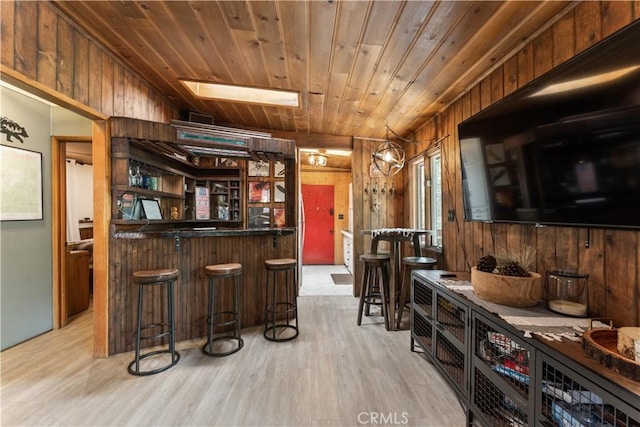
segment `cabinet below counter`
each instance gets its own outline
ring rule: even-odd
[[[640,384],[598,364],[584,355],[577,332],[590,326],[589,319],[570,318],[548,311],[542,304],[528,309],[507,307],[480,300],[475,294],[469,281],[469,273],[460,272],[455,279],[441,278],[438,270],[419,270],[412,273],[411,343],[422,350],[453,388],[467,412],[468,425],[497,426],[640,426]]]
[[[241,326],[246,327],[262,324],[264,319],[266,273],[264,263],[266,259],[279,258],[296,258],[296,228],[264,229],[243,229],[223,230],[210,227],[196,227],[158,231],[112,231],[109,246],[109,336],[108,351],[109,355],[132,351],[135,346],[134,332],[137,313],[137,289],[133,281],[133,271],[175,268],[180,271],[175,288],[176,341],[181,341],[200,338],[206,335],[207,300],[208,284],[204,271],[205,265],[236,262],[243,265],[241,280],[242,297],[241,312]],[[145,307],[150,307],[143,322],[152,323],[163,317],[160,291],[152,295],[153,300],[145,301]],[[231,292],[223,292],[215,299],[219,309],[230,306]],[[160,343],[151,341],[149,347]]]

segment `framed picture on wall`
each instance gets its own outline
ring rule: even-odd
[[[269,162],[255,161],[250,160],[248,168],[248,176],[253,177],[265,177],[269,176]]]
[[[42,171],[42,153],[22,149],[4,145],[0,145],[0,193],[0,220],[4,221],[27,220],[43,220],[43,194]]]
[[[270,211],[268,207],[249,207],[248,210],[248,228],[265,228],[269,227],[270,223]]]
[[[284,163],[278,162],[276,162],[274,166],[274,176],[277,178],[284,178],[285,176],[285,167]]]
[[[274,192],[274,202],[285,202],[285,181],[275,181],[274,184],[275,187]]]
[[[270,182],[262,181],[249,181],[248,186],[249,202],[254,203],[266,203],[270,202]]]
[[[274,219],[274,223],[277,228],[281,228],[285,227],[285,209],[283,208],[274,208],[273,211]]]

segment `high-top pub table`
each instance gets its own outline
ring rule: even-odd
[[[396,314],[396,292],[401,281],[401,272],[402,244],[406,241],[412,241],[415,257],[421,256],[420,236],[430,234],[431,230],[424,230],[401,228],[383,228],[379,229],[370,230],[372,239],[371,244],[371,253],[377,253],[380,241],[390,241],[390,256],[391,260],[390,265],[388,313],[390,321],[386,328],[389,330],[396,330],[396,324],[395,320]]]

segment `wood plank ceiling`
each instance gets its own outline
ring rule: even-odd
[[[212,115],[216,124],[333,135],[384,138],[387,125],[400,135],[407,136],[466,90],[568,6],[569,2],[503,1],[276,1],[54,1],[57,7],[134,70],[154,85],[180,108]],[[300,92],[302,107],[295,109],[193,99],[179,82],[178,78],[293,90]]]

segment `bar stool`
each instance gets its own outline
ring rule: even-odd
[[[240,310],[241,297],[240,278],[242,271],[242,265],[238,263],[209,265],[205,266],[205,273],[209,280],[208,316],[206,320],[207,326],[207,343],[202,347],[202,351],[205,355],[217,357],[226,356],[234,353],[240,350],[244,344],[240,331],[241,327]],[[215,311],[215,295],[216,287],[224,278],[233,278],[233,300],[231,309],[227,311]],[[231,349],[226,351],[216,351],[213,347],[215,342],[221,340],[234,340],[238,343]],[[232,333],[214,337],[214,332],[217,327],[225,327],[228,326],[233,326]],[[223,320],[228,317],[231,320],[216,322],[216,318]]]
[[[133,273],[133,280],[138,286],[138,299],[137,322],[135,355],[135,359],[128,365],[128,372],[133,375],[142,376],[151,375],[164,371],[177,364],[180,358],[180,354],[175,349],[175,339],[174,294],[173,285],[179,274],[179,269],[161,269],[157,270],[139,271]],[[165,286],[167,294],[167,309],[168,321],[163,323],[146,324],[142,325],[143,301],[144,289],[151,286]],[[155,369],[145,370],[140,370],[140,361],[149,357],[166,353],[171,355],[171,362],[165,365]],[[154,339],[160,338],[165,336],[169,336],[168,348],[159,350],[151,351],[144,354],[140,354],[141,340]],[[158,327],[161,331],[155,335],[147,336],[142,336],[142,331],[157,329]]]
[[[297,290],[296,272],[297,260],[290,258],[283,258],[265,260],[265,267],[267,271],[266,288],[265,322],[264,337],[271,341],[279,342],[292,340],[297,337],[299,333],[298,324],[298,318],[296,298]],[[277,292],[278,284],[278,273],[284,276],[284,296],[278,298]],[[283,332],[288,329],[293,330],[295,334],[279,338],[276,334],[279,329]],[[293,301],[290,300],[293,289]],[[295,325],[290,322],[295,319]]]
[[[390,255],[379,253],[365,253],[360,256],[360,259],[363,263],[363,277],[360,292],[360,297],[357,321],[357,326],[361,325],[363,310],[366,304],[366,310],[365,314],[369,315],[370,305],[380,305],[384,319],[386,329],[389,329],[389,321],[387,304],[387,300],[389,285],[389,271]],[[380,279],[382,279],[382,289],[380,289]]]
[[[424,269],[430,270],[434,268],[437,263],[436,259],[428,257],[416,256],[411,257],[403,257],[402,262],[404,269],[403,279],[401,284],[398,310],[396,328],[397,330],[399,328],[401,323],[404,307],[409,297],[411,286],[411,274],[413,270]]]

